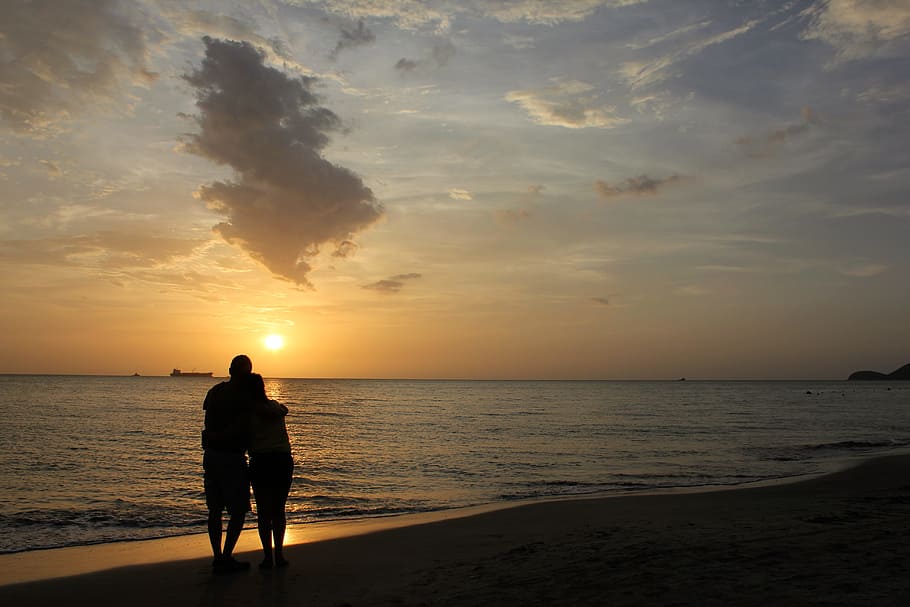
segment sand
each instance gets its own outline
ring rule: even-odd
[[[789,484],[699,492],[685,492],[543,502],[431,521],[398,519],[402,527],[379,530],[374,520],[356,529],[326,526],[308,536],[307,525],[295,530],[295,541],[306,541],[288,548],[289,568],[262,573],[257,569],[229,576],[212,576],[209,557],[184,558],[192,542],[205,543],[205,536],[116,545],[128,553],[149,553],[167,561],[127,566],[66,577],[16,583],[16,570],[33,578],[55,575],[53,563],[42,571],[40,553],[0,556],[6,575],[0,594],[3,605],[62,605],[69,604],[146,606],[297,605],[305,606],[426,605],[910,605],[910,454],[877,458],[833,474]],[[96,555],[103,568],[132,561],[109,546],[54,551],[58,569],[68,560],[92,563]],[[254,552],[238,556],[258,563],[259,555]],[[245,531],[247,548],[256,532]]]

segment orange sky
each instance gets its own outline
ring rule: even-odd
[[[221,2],[50,2],[43,0],[0,7],[0,62],[6,86],[0,89],[0,331],[0,373],[168,374],[173,367],[225,373],[231,356],[244,351],[264,375],[291,377],[642,378],[841,378],[860,367],[888,371],[906,363],[910,214],[908,210],[910,94],[903,62],[910,52],[910,8],[894,3],[797,1],[771,11],[745,3],[585,0],[570,3],[508,2],[272,2],[228,7]],[[270,333],[283,336],[285,347],[272,352],[263,345]]]

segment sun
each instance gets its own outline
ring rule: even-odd
[[[276,334],[272,334],[267,336],[264,340],[264,344],[267,349],[272,351],[276,351],[280,349],[284,346],[284,338],[281,336]]]

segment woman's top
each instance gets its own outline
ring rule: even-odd
[[[249,449],[251,454],[262,453],[291,453],[291,447],[285,423],[285,417],[288,412],[288,408],[273,399],[253,403],[250,428],[250,445]]]

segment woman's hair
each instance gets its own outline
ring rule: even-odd
[[[249,378],[249,389],[252,397],[258,400],[269,400],[265,390],[264,380],[260,374],[256,373],[252,373]]]

